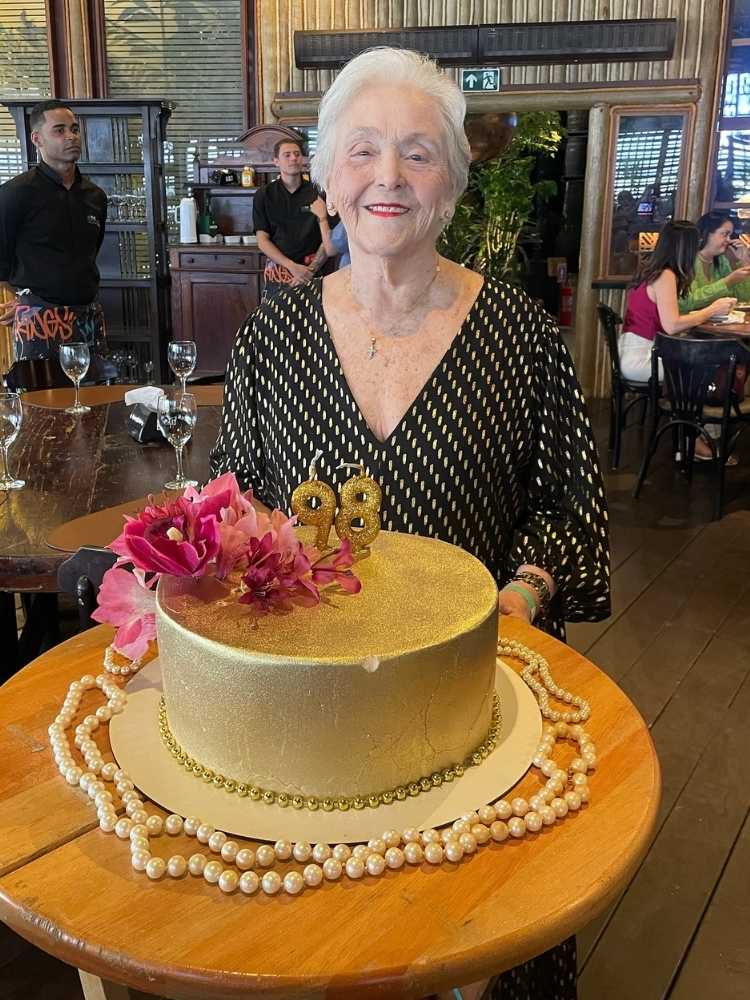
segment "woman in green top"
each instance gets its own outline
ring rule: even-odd
[[[716,300],[729,295],[743,302],[750,302],[750,254],[747,247],[739,240],[733,240],[734,223],[730,216],[724,213],[714,212],[702,216],[697,223],[699,234],[699,250],[695,260],[695,271],[693,280],[686,295],[678,300],[680,313],[685,313],[706,307]]]

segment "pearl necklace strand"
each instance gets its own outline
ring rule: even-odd
[[[70,685],[65,699],[48,733],[56,765],[67,783],[87,793],[97,811],[100,829],[130,843],[132,867],[154,880],[191,874],[229,894],[234,892],[297,895],[303,890],[345,877],[354,880],[411,865],[457,863],[488,843],[517,839],[551,825],[589,801],[588,773],[598,766],[594,744],[579,722],[589,719],[589,703],[555,684],[545,659],[516,641],[499,641],[498,655],[518,658],[527,664],[521,676],[537,696],[546,724],[531,764],[546,780],[537,793],[529,798],[501,799],[472,811],[441,830],[385,830],[381,836],[356,846],[284,841],[245,848],[198,818],[149,814],[130,777],[112,761],[106,762],[91,734],[125,708],[128,697],[112,676],[126,676],[140,669],[141,660],[122,667],[116,663],[110,646],[105,654],[103,675],[85,675]],[[151,853],[151,840],[166,833],[170,838],[182,834],[193,837],[217,858],[211,859],[201,850],[188,856],[173,854],[167,860]],[[71,728],[85,693],[97,686],[108,700],[74,727],[74,741],[88,769],[76,765],[66,731]],[[557,740],[577,743],[579,753],[564,770],[550,756]],[[295,862],[306,865],[301,873],[293,869],[282,874],[274,868],[275,862]],[[120,817],[105,783],[113,784],[127,815]],[[549,695],[575,707],[575,711],[561,712],[550,708]]]

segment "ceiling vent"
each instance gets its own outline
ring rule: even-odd
[[[668,59],[673,55],[677,26],[676,18],[659,19],[605,20],[594,21],[504,24],[473,26],[431,27],[376,31],[295,31],[294,36],[295,62],[299,69],[336,69],[366,49],[381,46],[413,49],[431,56],[443,65],[522,65],[654,60]]]

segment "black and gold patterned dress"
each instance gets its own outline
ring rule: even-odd
[[[345,379],[323,313],[321,279],[279,293],[256,310],[237,334],[227,378],[222,428],[211,458],[212,477],[230,471],[265,504],[288,511],[292,491],[308,476],[309,463],[318,449],[324,453],[318,469],[322,478],[337,487],[351,472],[334,471],[343,462],[359,462],[383,487],[382,523],[385,528],[435,537],[456,544],[480,558],[502,586],[523,562],[545,568],[559,588],[548,619],[535,623],[562,637],[565,621],[598,620],[609,615],[609,555],[606,503],[593,437],[573,365],[554,323],[521,291],[494,281],[486,281],[455,339],[398,425],[383,443],[375,437],[363,417]],[[496,1000],[572,1000],[577,994],[574,938],[495,979],[487,995]]]
[[[495,281],[486,281],[455,339],[398,425],[383,443],[368,427],[348,386],[326,324],[322,303],[322,280],[302,286],[280,292],[252,314],[236,338],[227,379],[222,428],[211,458],[211,476],[230,471],[265,504],[288,511],[292,491],[307,477],[311,458],[320,449],[319,476],[337,488],[352,472],[334,470],[343,462],[361,463],[383,488],[382,527],[434,537],[459,545],[481,559],[502,586],[523,562],[547,569],[559,588],[548,619],[535,623],[560,636],[564,621],[598,620],[609,615],[609,553],[605,496],[589,421],[569,355],[553,322],[519,290]]]

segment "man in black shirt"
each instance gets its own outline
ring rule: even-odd
[[[76,163],[81,155],[80,127],[72,111],[64,103],[50,99],[35,106],[30,113],[31,138],[39,153],[39,163],[0,187],[0,289],[13,295],[13,300],[0,308],[0,323],[13,325],[17,358],[35,358],[56,355],[61,343],[86,340],[93,352],[104,345],[104,324],[101,306],[94,302],[99,286],[99,273],[95,261],[103,240],[107,209],[106,193],[79,173]]]
[[[281,287],[306,283],[313,277],[316,255],[322,244],[325,257],[336,255],[330,240],[330,231],[325,204],[312,183],[302,178],[305,167],[301,144],[294,139],[281,139],[274,145],[274,161],[281,176],[256,193],[253,206],[253,220],[260,250],[268,259],[265,270],[265,295],[270,294]]]

